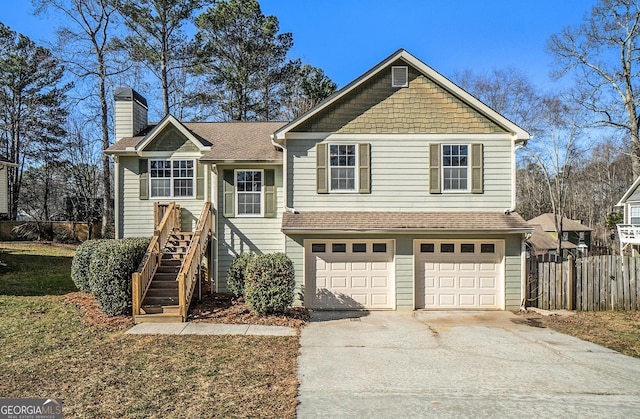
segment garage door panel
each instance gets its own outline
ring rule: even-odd
[[[354,288],[363,288],[367,287],[367,277],[363,277],[357,276],[359,277],[351,277],[351,286]]]
[[[347,263],[345,262],[333,262],[331,265],[330,269],[333,271],[346,271],[347,269]]]
[[[387,294],[372,294],[371,297],[371,302],[373,306],[382,306],[389,305],[390,303],[389,298]]]
[[[444,307],[453,307],[455,306],[456,296],[453,294],[440,294],[439,297],[439,304]]]
[[[367,263],[365,262],[355,262],[351,264],[351,269],[354,270],[363,270],[363,271],[367,269]]]
[[[347,286],[347,279],[346,277],[336,276],[332,276],[331,279],[331,288],[346,288]]]
[[[473,294],[463,294],[459,295],[459,305],[463,307],[472,307],[476,305],[476,296]]]
[[[496,296],[492,294],[488,295],[480,295],[479,298],[479,305],[482,306],[493,306],[497,305]]]
[[[500,240],[435,240],[431,241],[414,241],[415,258],[416,308],[436,309],[441,308],[451,309],[460,308],[499,309],[504,308],[504,242]],[[445,248],[440,244],[447,244],[446,250],[453,250],[453,252],[440,252]]]
[[[495,277],[480,277],[479,280],[479,288],[484,289],[496,289],[497,286]]]
[[[455,277],[440,277],[439,280],[439,287],[442,288],[454,288],[456,284]]]
[[[474,277],[460,277],[459,280],[459,285],[461,289],[470,288],[475,288],[476,286],[476,278]]]
[[[395,267],[393,262],[394,248],[392,241],[378,240],[367,241],[363,240],[305,240],[306,263],[305,268],[305,282],[306,292],[305,303],[309,308],[324,309],[393,309],[395,302],[395,283],[394,279]],[[373,252],[374,243],[384,243],[385,252]],[[366,243],[366,246],[354,246],[353,243]],[[344,252],[333,252],[337,249],[344,250]],[[312,246],[317,243],[321,246]],[[360,251],[353,252],[354,248]],[[313,252],[314,247],[317,251]]]
[[[351,298],[358,303],[364,306],[368,306],[369,305],[368,296],[367,294],[351,294]]]
[[[372,288],[387,288],[390,286],[389,282],[389,278],[385,276],[376,276],[371,278],[371,284]]]

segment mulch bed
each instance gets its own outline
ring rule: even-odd
[[[294,307],[289,309],[282,315],[259,316],[251,313],[246,303],[241,299],[234,299],[232,296],[224,294],[203,294],[203,299],[190,309],[189,321],[215,323],[242,324],[273,325],[291,327],[299,329],[305,326],[310,321],[310,316],[309,311],[301,307]]]
[[[310,316],[309,311],[301,307],[291,308],[283,315],[260,316],[252,314],[243,299],[233,299],[230,295],[220,294],[213,294],[205,293],[201,301],[191,307],[188,320],[196,322],[239,324],[273,325],[291,327],[298,329],[302,328],[309,322]],[[109,317],[101,311],[93,295],[82,292],[74,292],[65,295],[65,299],[83,311],[81,320],[87,324],[108,330],[118,330],[127,329],[133,326],[133,320],[131,316],[121,316]]]
[[[109,317],[102,312],[99,307],[95,298],[92,294],[81,292],[75,292],[64,295],[66,300],[82,310],[83,312],[81,319],[84,323],[104,329],[113,331],[118,330],[127,329],[133,326],[133,320],[131,316],[119,316]]]

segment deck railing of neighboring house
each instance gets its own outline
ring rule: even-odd
[[[640,225],[624,224],[618,224],[617,227],[620,240],[623,243],[636,244],[640,244]]]
[[[201,267],[200,267],[202,259],[206,251],[207,245],[211,234],[213,222],[210,201],[205,204],[196,229],[193,234],[191,242],[177,277],[178,283],[180,314],[185,322],[189,306]]]
[[[161,262],[162,256],[162,252],[172,232],[180,230],[180,221],[181,219],[180,206],[172,202],[168,204],[161,204],[155,203],[154,214],[154,221],[158,220],[155,225],[154,234],[149,246],[141,269],[132,275],[132,307],[133,315],[139,315],[142,302],[148,289],[154,275]],[[158,216],[162,213],[162,217]]]

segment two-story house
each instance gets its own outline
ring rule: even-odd
[[[640,248],[640,178],[639,176],[625,193],[616,206],[623,208],[623,222],[617,225],[618,235],[620,241],[622,253],[629,248],[634,256],[639,252]]]
[[[169,115],[151,127],[146,121],[146,101],[129,88],[116,93],[116,136],[118,140],[107,152],[116,160],[116,230],[118,237],[152,235],[154,228],[154,202],[180,204],[181,230],[187,231],[203,224],[200,214],[205,203],[212,207],[211,247],[207,255],[215,291],[226,292],[226,271],[234,257],[241,252],[284,252],[294,261],[301,303],[311,309],[373,309],[396,310],[433,309],[514,309],[520,307],[524,298],[525,236],[533,230],[515,211],[515,151],[530,135],[404,50],[399,50],[308,112],[288,123],[184,123]]]

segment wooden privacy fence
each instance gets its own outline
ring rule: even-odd
[[[607,255],[603,256],[593,256],[576,259],[570,257],[566,260],[557,260],[548,256],[529,258],[527,262],[526,305],[549,310],[564,309],[584,311],[623,310],[640,310],[640,259],[628,256],[620,256]]]

